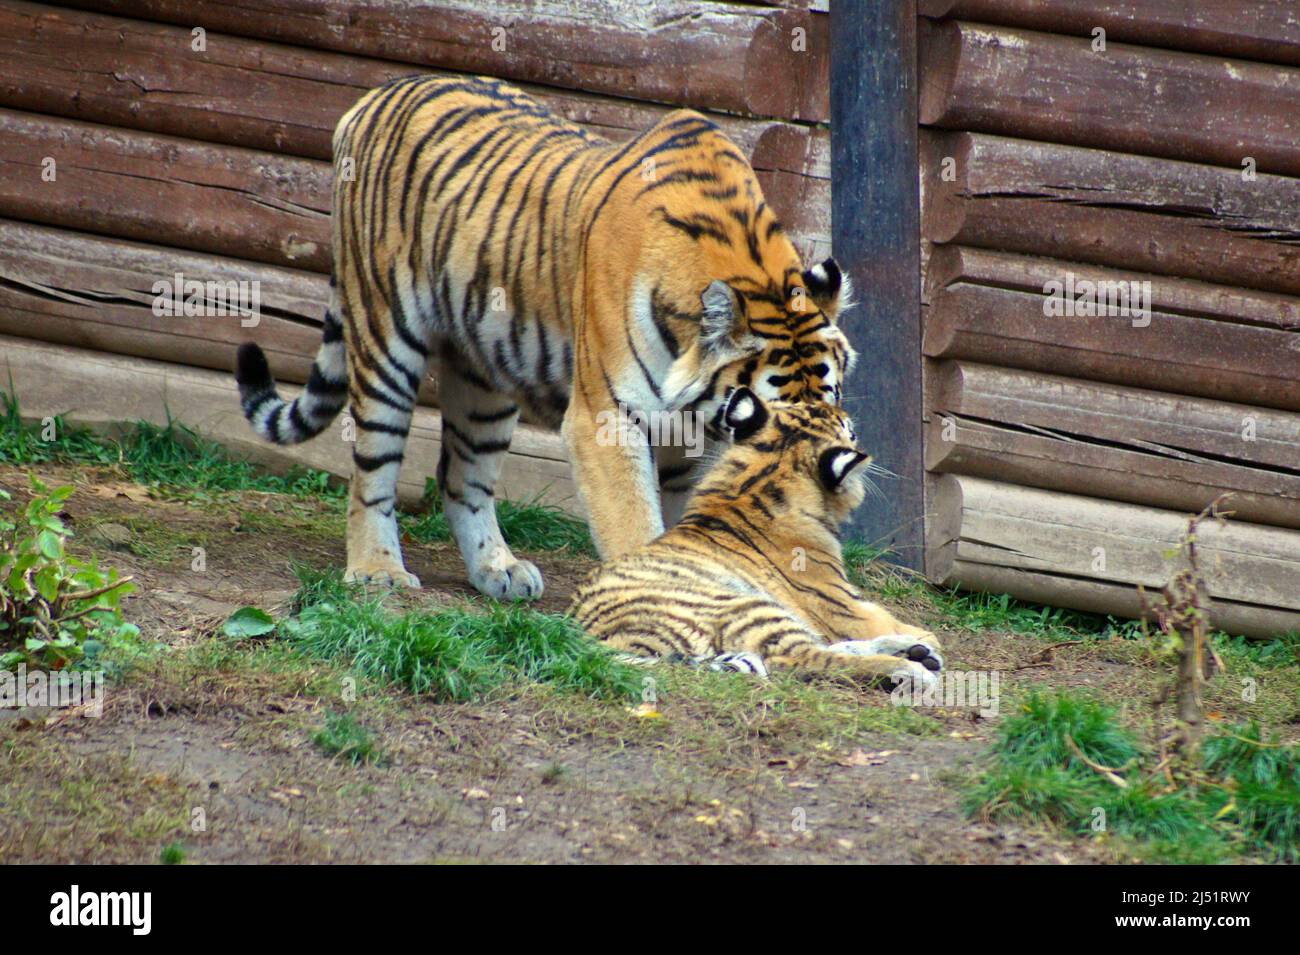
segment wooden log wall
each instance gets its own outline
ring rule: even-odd
[[[63,4],[0,0],[0,334],[72,347],[79,363],[100,352],[227,372],[241,340],[262,342],[281,381],[304,382],[318,342],[331,262],[329,243],[330,139],[337,119],[367,90],[402,75],[464,71],[496,75],[516,82],[556,111],[612,141],[624,141],[680,106],[706,110],[752,159],[768,199],[806,257],[821,258],[830,252],[830,157],[826,4],[812,0],[770,0],[754,3],[683,0],[636,6],[613,0],[580,0],[538,6],[524,0],[385,2],[377,0],[75,0]],[[178,273],[189,281],[257,281],[262,305],[258,327],[248,328],[236,317],[187,318],[154,314],[152,288]],[[166,375],[134,375],[140,388],[152,388]],[[436,404],[436,386],[429,381],[421,399]],[[329,467],[346,471],[346,456],[335,455]]]
[[[1188,515],[1229,490],[1230,524],[1206,533],[1206,569],[1218,627],[1262,637],[1300,628],[1300,208],[1300,23],[1290,5],[1238,0],[1116,2],[1112,0],[920,0],[919,41],[927,498],[927,572],[934,580],[1102,613],[1139,613],[1138,585],[1159,588],[1174,570],[1169,552]],[[1101,291],[1104,305],[1139,304],[1126,313],[1090,306]],[[1047,295],[1073,288],[1073,309]]]

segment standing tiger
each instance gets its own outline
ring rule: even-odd
[[[537,598],[544,584],[536,566],[511,554],[497,525],[493,490],[520,411],[562,431],[600,555],[613,558],[658,536],[680,513],[696,463],[680,448],[600,440],[602,413],[682,412],[709,422],[730,387],[747,384],[764,397],[836,403],[852,353],[835,321],[848,289],[831,259],[807,271],[765,200],[746,157],[702,114],[677,110],[628,143],[613,145],[554,115],[517,89],[491,78],[410,77],[369,92],[342,118],[336,130],[332,231],[334,273],[321,346],[304,393],[290,403],[279,397],[262,349],[251,342],[240,347],[236,373],[245,415],[261,437],[286,445],[317,436],[350,400],[356,428],[347,530],[347,579],[420,586],[403,565],[395,514],[397,480],[418,388],[433,357],[444,431],[437,475],[448,521],[475,587],[494,598]]]
[[[886,609],[862,599],[845,574],[837,528],[864,499],[871,459],[858,449],[851,421],[841,409],[828,404],[766,403],[742,386],[732,391],[719,417],[736,442],[705,475],[679,523],[656,540],[602,565],[575,592],[570,610],[590,635],[622,650],[648,656],[710,660],[723,667],[765,674],[772,668],[846,672],[869,683],[931,685],[942,666],[939,641],[930,632],[898,622]]]

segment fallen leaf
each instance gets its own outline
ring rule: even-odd
[[[92,485],[86,488],[94,496],[109,499],[120,497],[124,497],[133,502],[146,502],[150,500],[148,489],[140,485],[120,482],[111,482],[104,484]]]

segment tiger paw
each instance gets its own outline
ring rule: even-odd
[[[905,694],[914,693],[917,689],[924,690],[938,686],[938,677],[926,666],[913,660],[907,660],[891,673],[883,685],[884,689],[892,691],[900,690]]]
[[[763,678],[767,677],[768,671],[762,659],[758,654],[743,651],[722,653],[704,660],[709,668],[716,671],[748,673]]]
[[[943,669],[944,663],[937,642],[909,634],[887,634],[863,641],[847,641],[831,645],[830,650],[850,644],[859,649],[836,651],[843,652],[860,653],[864,655],[885,655],[902,657],[920,664],[930,671],[937,672]]]
[[[481,593],[499,600],[535,600],[541,597],[544,587],[542,575],[536,566],[530,562],[509,556],[470,570],[470,581]]]
[[[376,584],[387,587],[405,587],[417,590],[422,586],[418,578],[400,566],[384,565],[357,565],[348,567],[344,575],[344,582],[351,583]]]

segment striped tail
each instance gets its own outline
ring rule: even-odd
[[[341,326],[332,311],[326,313],[322,344],[314,361],[305,391],[290,403],[279,396],[264,353],[256,343],[241,344],[237,354],[236,375],[244,415],[258,434],[265,439],[280,445],[296,444],[317,436],[334,419],[346,404],[348,393],[345,349]]]

